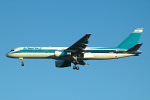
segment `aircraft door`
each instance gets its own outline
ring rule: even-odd
[[[120,53],[119,52],[117,48],[116,50],[116,54]]]
[[[48,53],[48,49],[47,50],[46,48],[45,53]]]
[[[115,58],[118,58],[118,53],[119,53],[118,49],[116,49],[116,53]]]

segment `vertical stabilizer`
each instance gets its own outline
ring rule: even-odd
[[[143,28],[138,28],[133,31],[135,32],[132,32],[120,45],[116,48],[121,49],[126,49],[127,50],[131,48],[137,44],[138,44],[138,42],[142,32],[143,32]]]

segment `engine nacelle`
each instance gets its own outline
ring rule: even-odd
[[[63,52],[64,51],[55,51],[54,54],[56,57],[60,57]]]
[[[69,52],[62,50],[57,50],[59,51],[55,51],[54,54],[56,57],[69,56],[71,56],[71,52]]]
[[[57,67],[61,67],[59,68],[67,67],[71,66],[71,62],[62,60],[57,60],[59,61],[55,61],[56,68]]]

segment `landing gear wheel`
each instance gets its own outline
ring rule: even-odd
[[[73,66],[74,71],[75,69],[79,70],[79,67],[77,66]]]
[[[73,69],[76,69],[76,66],[73,66]]]
[[[24,63],[20,64],[23,66],[24,66]]]
[[[76,67],[77,70],[79,70],[79,67]]]

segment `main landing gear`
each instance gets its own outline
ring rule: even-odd
[[[79,70],[79,67],[75,65],[76,66],[73,66],[74,71],[75,69]]]
[[[21,61],[21,65],[24,66],[23,58],[19,58]]]
[[[79,66],[78,68],[77,63],[78,65],[77,61],[78,63],[77,59],[77,55],[76,53],[73,57],[74,61],[72,62],[76,65],[74,66],[73,67],[74,71],[75,69],[79,70]]]

